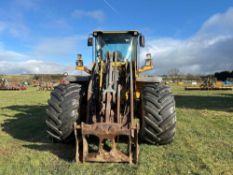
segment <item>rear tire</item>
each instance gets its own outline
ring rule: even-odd
[[[169,87],[155,83],[151,83],[145,85],[142,90],[142,115],[141,124],[140,135],[142,139],[143,140],[151,144],[156,144],[161,145],[171,143],[175,135],[176,123],[175,101],[173,96]]]
[[[77,84],[60,84],[52,91],[50,100],[48,101],[48,105],[47,112],[48,116],[46,121],[47,127],[47,132],[52,139],[53,141],[58,142],[56,141],[63,142],[68,142],[73,131],[73,126],[74,122],[78,122],[78,124],[81,120],[80,115],[81,117],[81,104],[83,104],[84,96],[84,89],[81,85]]]

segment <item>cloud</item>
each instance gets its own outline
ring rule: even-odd
[[[45,24],[45,27],[53,30],[64,31],[68,31],[73,28],[72,27],[72,26],[67,23],[65,19],[61,18],[62,19],[58,19],[52,20]]]
[[[233,8],[229,8],[226,12],[213,15],[206,21],[194,35],[187,39],[180,40],[172,38],[155,38],[148,41],[147,46],[142,52],[141,56],[145,59],[145,54],[148,52],[152,53],[155,69],[151,72],[157,74],[166,74],[170,69],[178,68],[183,73],[193,73],[197,74],[202,73],[206,74],[224,70],[232,70],[233,68]],[[76,50],[86,38],[86,36],[80,35],[74,35],[74,36],[51,38],[45,38],[37,41],[34,45],[31,53],[21,53],[5,49],[3,43],[0,42],[0,73],[8,74],[27,73],[63,73],[65,72],[74,73],[74,66],[66,66],[46,60],[51,60],[51,58],[67,58],[71,54],[75,54],[77,50]],[[10,26],[14,26],[7,22],[0,22],[0,32],[10,32]],[[78,18],[85,17],[94,17],[87,12],[78,10],[76,14]]]
[[[39,7],[38,2],[38,0],[15,0],[13,1],[13,5],[14,5],[18,8],[22,8],[26,10],[35,10]]]
[[[1,41],[0,43],[0,61],[22,61],[28,59],[28,56],[21,53],[20,53],[13,51],[9,50],[5,50],[4,44]]]
[[[36,11],[39,7],[39,2],[42,0],[13,0],[8,3],[7,3],[1,8],[0,13],[0,34],[2,34],[18,39],[23,39],[21,40],[29,39],[29,35],[31,34],[30,28],[27,22],[27,19],[25,18],[27,13],[35,13]]]
[[[3,32],[6,28],[7,26],[5,22],[1,21],[0,22],[0,32]]]
[[[6,33],[10,35],[10,36],[15,38],[24,39],[28,37],[30,33],[30,29],[21,21],[0,21],[0,33]]]
[[[33,59],[32,60],[33,56],[27,54],[15,52],[16,51],[5,50],[3,44],[0,43],[0,74],[42,74],[40,73],[47,74],[62,74],[65,72],[69,72],[67,73],[73,74],[75,73],[74,68],[74,66],[65,66],[60,64],[42,60],[43,59]]]
[[[28,36],[30,32],[30,30],[26,25],[22,23],[17,23],[17,22],[15,23],[8,23],[8,31],[11,35],[12,36],[18,38],[24,38]]]
[[[225,35],[232,35],[233,31],[233,7],[231,8],[230,8],[224,13],[220,13],[216,14],[211,17],[206,21],[198,32],[197,34],[202,36],[203,35],[207,35],[205,34],[212,35],[220,35],[218,34]]]
[[[74,74],[74,67],[70,66],[66,66],[54,63],[47,62],[40,60],[28,60],[24,62],[17,62],[1,61],[0,59],[0,74],[42,74],[40,73],[47,74],[62,74],[65,72],[67,72],[71,74]]]
[[[48,74],[62,74],[67,71],[69,74],[76,74],[76,72],[73,64],[70,66],[52,62],[46,60],[50,60],[55,57],[57,61],[61,58],[69,58],[70,54],[75,54],[78,45],[85,37],[76,35],[75,36],[55,38],[50,38],[39,40],[37,45],[36,43],[31,53],[22,53],[9,50],[5,49],[4,44],[0,42],[0,74],[41,74],[39,73]]]
[[[155,69],[151,72],[158,74],[166,74],[171,69],[177,68],[183,73],[192,73],[197,74],[202,73],[206,74],[224,70],[232,70],[233,68],[233,8],[231,8],[224,13],[220,13],[212,16],[205,22],[197,33],[188,39],[184,40],[179,40],[172,38],[160,38],[149,40],[146,49],[142,52],[141,56],[144,57],[147,52],[151,52],[154,59]]]
[[[1,51],[0,49],[0,61],[9,60],[9,61],[20,60],[20,61],[24,60],[28,58],[28,56],[24,55],[23,54],[12,51]]]
[[[105,15],[103,11],[101,10],[88,11],[80,10],[76,10],[72,12],[72,16],[76,18],[82,18],[87,17],[95,19],[99,21],[103,21],[101,20],[105,19]]]
[[[36,44],[35,45],[32,52],[36,57],[43,57],[47,58],[52,57],[64,57],[69,55],[72,53],[74,53],[75,55],[78,46],[85,38],[86,40],[86,36],[82,35],[75,35],[73,36],[66,37],[48,38],[42,39]]]

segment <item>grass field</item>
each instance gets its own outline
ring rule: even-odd
[[[140,174],[138,175],[160,174],[233,174],[233,91],[201,91],[183,91],[183,89],[178,87],[174,87],[173,91],[176,97],[177,111],[177,130],[174,142],[170,145],[162,146],[155,146],[144,144],[140,144],[140,160],[138,164],[139,165],[87,163],[77,165],[74,161],[74,145],[51,144],[45,132],[45,122],[46,115],[45,110],[47,101],[49,97],[49,92],[40,92],[32,88],[26,91],[16,92],[4,91],[0,91],[0,122],[1,126],[0,137],[0,175],[17,174],[21,175],[28,174],[86,174],[84,175],[98,174],[102,175],[107,174],[111,175],[120,174]]]

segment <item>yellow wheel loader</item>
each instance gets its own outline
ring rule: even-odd
[[[176,122],[175,101],[170,88],[162,84],[162,78],[154,75],[148,76],[142,76],[143,72],[148,71],[153,69],[151,54],[147,54],[145,60],[145,64],[140,67],[139,48],[145,46],[145,40],[143,35],[137,31],[94,31],[88,39],[88,46],[93,47],[93,65],[90,69],[83,64],[83,59],[81,54],[79,54],[76,63],[76,69],[82,71],[86,72],[88,76],[73,76],[67,77],[68,83],[57,86],[51,94],[47,111],[48,117],[46,121],[49,136],[57,141],[66,142],[75,137],[76,147],[76,155],[75,157],[77,162],[116,162],[137,163],[139,154],[139,141],[157,145],[172,143],[175,134]]]

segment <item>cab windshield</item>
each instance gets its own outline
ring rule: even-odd
[[[130,34],[103,34],[96,37],[96,47],[97,57],[100,59],[101,56],[103,60],[106,60],[106,53],[109,52],[117,52],[118,58],[117,62],[118,61],[123,61],[127,60],[136,59],[136,50],[137,46],[136,44],[137,38],[133,36]]]

